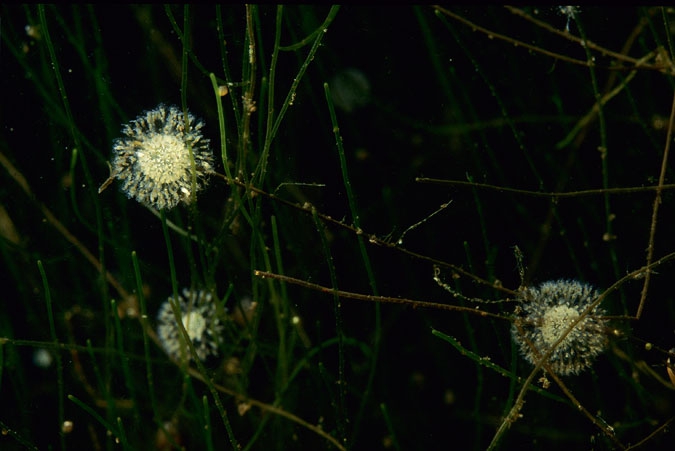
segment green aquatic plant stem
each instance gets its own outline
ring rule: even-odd
[[[210,391],[221,416],[224,425],[227,431],[230,443],[236,450],[239,445],[233,433],[226,411],[210,377],[206,377],[208,373],[198,356],[196,350],[182,321],[181,313],[176,302],[171,303],[177,325],[184,340],[188,348],[186,351],[191,355],[200,373],[206,375],[203,379]],[[162,228],[165,240],[168,256],[173,294],[173,299],[178,299],[178,288],[176,271],[171,241],[166,221],[166,213],[163,208],[160,212],[161,216]],[[181,362],[177,362],[183,367],[183,371],[187,369],[187,358]]]
[[[231,74],[230,66],[228,62],[228,54],[225,33],[226,28],[223,19],[223,15],[220,4],[216,4],[216,10],[217,30],[219,47],[221,55],[220,59],[221,61],[223,73],[225,77],[226,87],[230,90],[235,83],[235,81]],[[236,96],[230,94],[234,117],[234,121],[238,130],[241,123],[240,99]],[[213,77],[212,72],[208,76]]]
[[[116,338],[116,343],[118,352],[118,356],[124,378],[125,384],[129,393],[130,399],[137,399],[137,396],[135,387],[129,366],[129,360],[126,353],[124,345],[124,336],[118,311],[118,305],[114,299],[109,302],[111,302],[111,310],[113,318],[114,327]],[[137,403],[133,403],[134,416],[136,420],[140,420],[141,415],[140,414]]]
[[[108,431],[110,431],[119,442],[124,450],[130,450],[131,448],[126,438],[126,434],[124,433],[123,426],[119,417],[116,420],[116,424],[110,423],[108,422],[92,408],[70,393],[67,398],[80,407],[95,419]]]
[[[191,35],[190,26],[190,11],[189,6],[187,3],[184,7],[184,18],[183,37],[181,40],[182,47],[181,70],[181,100],[186,130],[189,130],[190,124],[188,113],[188,58],[190,46],[186,37]],[[196,164],[191,143],[188,147],[190,161],[191,179],[191,199],[190,203],[192,216],[196,217],[197,170]]]
[[[191,34],[190,23],[190,5],[186,4],[183,8],[184,17],[181,42],[182,46],[181,53],[181,101],[187,124],[187,120],[188,90],[188,57],[190,49],[190,43],[188,42],[188,38]]]
[[[608,189],[610,176],[609,171],[609,163],[610,153],[609,144],[607,136],[607,126],[605,114],[602,102],[603,98],[599,85],[597,77],[596,69],[593,63],[594,57],[589,48],[585,44],[587,37],[578,15],[575,15],[574,20],[582,41],[581,45],[584,49],[588,63],[588,68],[591,80],[595,103],[597,107],[597,115],[599,128],[600,142],[598,149],[600,153],[602,182],[603,189]],[[612,221],[613,213],[609,194],[605,193],[603,196],[603,202],[605,217],[605,240],[609,243],[608,249],[614,272],[614,277],[619,278],[621,274],[614,236]]]
[[[391,444],[395,450],[399,451],[402,449],[397,439],[392,420],[386,403],[380,403],[380,410],[388,431],[389,431],[389,437],[391,441]]]
[[[13,429],[8,425],[1,420],[0,421],[0,429],[5,436],[9,435],[9,436],[13,437],[16,441],[22,445],[24,449],[32,451],[40,451],[34,444],[30,442],[19,432]]]
[[[234,187],[244,188],[246,196],[242,198],[242,192],[238,189],[232,189],[232,196],[235,201],[236,208],[242,215],[251,229],[252,236],[250,249],[251,261],[254,266],[257,258],[254,249],[260,249],[262,256],[265,268],[271,268],[271,264],[266,245],[264,241],[264,237],[260,230],[261,219],[260,218],[260,202],[253,199],[252,193],[259,192],[256,188],[249,183],[245,183],[232,174],[229,164],[226,140],[226,128],[221,96],[219,94],[219,88],[215,75],[212,73],[210,77],[216,98],[219,121],[219,126],[221,141],[221,154],[223,162],[225,174],[225,179],[230,187]],[[258,286],[254,285],[254,297],[259,297]],[[274,293],[274,287],[271,283],[267,283],[271,293]]]
[[[273,138],[272,131],[274,124],[275,103],[276,75],[276,70],[278,61],[281,32],[283,9],[283,5],[277,5],[274,42],[269,71],[268,80],[266,84],[267,94],[267,111],[265,137],[265,141],[260,161],[260,181],[262,181],[265,175],[267,160]]]
[[[136,295],[138,299],[140,307],[140,322],[142,330],[146,371],[146,376],[148,387],[148,394],[152,407],[154,420],[158,425],[161,424],[161,418],[159,413],[155,390],[152,363],[150,356],[150,343],[148,337],[148,331],[151,327],[148,320],[146,300],[144,295],[142,278],[138,258],[136,251],[132,251],[131,256],[136,282]]]
[[[189,67],[188,63],[191,52],[191,46],[189,40],[191,33],[190,23],[191,25],[190,5],[183,5],[183,28],[180,29],[171,10],[171,5],[165,5],[165,12],[174,29],[179,37],[181,44],[181,104],[185,126],[185,130],[190,130],[190,122],[188,108],[188,71]],[[197,169],[193,150],[192,143],[188,143],[188,149],[190,164],[190,173],[191,177],[190,188],[190,208],[191,218],[196,217],[197,213],[196,205],[197,183]]]
[[[57,57],[50,34],[45,12],[45,5],[40,4],[38,7],[38,12],[40,20],[41,32],[44,37],[45,43],[47,47],[55,77],[63,105],[64,111],[67,117],[67,121],[69,126],[71,135],[78,148],[81,148],[78,137],[78,134],[75,129],[74,122],[65,86],[61,74],[59,60]]]
[[[209,75],[215,95],[219,124],[220,140],[221,158],[228,183],[232,185],[233,178],[229,164],[230,162],[227,152],[227,139],[226,141],[227,130],[225,124],[225,119],[221,96],[218,82],[214,73],[210,73]]]
[[[187,4],[183,6],[183,29],[180,29],[171,10],[171,5],[164,5],[165,12],[173,28],[180,40],[181,44],[181,105],[183,113],[185,125],[185,129],[189,131],[190,123],[188,109],[188,63],[191,52],[190,43],[188,40],[191,35],[191,30],[190,26],[191,22],[190,6]],[[189,154],[191,171],[190,208],[193,217],[196,215],[197,172],[194,155],[191,143],[187,146]]]
[[[379,295],[374,272],[370,258],[367,251],[364,238],[362,232],[358,210],[349,175],[347,162],[342,138],[338,122],[333,100],[328,83],[324,83],[324,91],[331,119],[340,165],[343,181],[347,195],[351,215],[353,224],[357,232],[357,240],[361,256],[372,293],[375,297]],[[360,426],[362,417],[365,413],[366,404],[372,388],[376,373],[378,356],[382,337],[381,320],[381,307],[377,302],[374,309],[375,319],[373,339],[373,351],[370,369],[367,384],[356,421],[354,423],[356,429]],[[355,432],[353,439],[357,436]]]
[[[490,244],[490,239],[488,235],[488,229],[482,202],[477,190],[473,188],[471,189],[473,197],[479,224],[480,224],[481,235],[483,242],[485,257],[484,259],[486,268],[485,269],[487,274],[486,277],[489,280],[495,280],[494,262],[496,258],[497,249]],[[467,180],[469,183],[473,183],[473,178],[467,174]]]
[[[204,431],[206,435],[206,447],[207,451],[213,451],[214,449],[210,414],[210,410],[208,400],[208,398],[205,394],[202,398],[203,411],[204,419]]]
[[[327,268],[328,268],[333,294],[333,308],[335,319],[336,332],[338,339],[338,365],[337,388],[338,393],[336,406],[337,428],[338,439],[343,443],[347,444],[346,429],[346,405],[345,400],[347,384],[345,373],[344,334],[341,304],[341,300],[338,294],[338,282],[334,262],[326,236],[325,226],[316,214],[316,209],[313,212],[313,218],[320,240]]]
[[[222,103],[222,99],[219,93],[219,87],[215,75],[211,72],[210,77],[215,95],[219,121],[220,138],[221,146],[221,156],[224,168],[226,182],[232,187],[237,186],[253,192],[257,192],[256,188],[240,180],[233,175],[229,164],[230,162],[227,151],[226,128],[224,113]],[[251,228],[256,228],[256,223],[249,212],[244,206],[244,201],[239,190],[233,188],[232,195],[235,200],[235,204],[238,210],[242,215]],[[247,197],[251,211],[253,211],[250,197],[250,193]],[[215,174],[222,176],[223,174]]]
[[[452,88],[452,85],[449,79],[445,60],[441,58],[442,52],[438,47],[430,26],[425,14],[422,10],[423,6],[415,6],[413,10],[427,48],[429,52],[429,57],[433,66],[436,76],[447,101],[454,105],[458,104],[458,100]]]
[[[277,353],[278,357],[278,362],[276,388],[276,396],[279,397],[283,388],[287,385],[288,377],[288,361],[291,357],[292,349],[288,348],[287,337],[288,326],[290,318],[290,313],[288,307],[288,301],[287,292],[285,284],[281,281],[280,286],[280,292],[272,303],[275,313],[275,317],[277,324],[277,335],[279,340]],[[282,274],[284,273],[281,255],[281,245],[278,232],[276,217],[272,215],[271,220],[274,255],[278,273]]]
[[[344,186],[346,191],[353,224],[357,231],[357,237],[362,258],[373,295],[378,296],[378,291],[375,281],[375,277],[371,262],[366,249],[362,233],[358,233],[361,229],[359,213],[356,205],[356,201],[348,171],[348,167],[346,159],[342,136],[341,136],[333,101],[328,83],[324,83],[324,88],[334,133]]]
[[[238,156],[236,163],[236,176],[244,180],[248,180],[249,174],[247,165],[248,161],[248,156],[251,145],[251,123],[252,115],[256,110],[254,98],[256,86],[257,67],[256,50],[256,30],[255,24],[260,22],[254,19],[257,15],[257,5],[246,4],[246,27],[244,43],[244,53],[242,57],[242,80],[245,82],[242,100],[242,123],[239,129],[239,144],[237,148]]]
[[[187,350],[190,354],[198,370],[198,373],[202,376],[201,380],[206,384],[210,392],[221,417],[223,424],[225,427],[230,444],[235,449],[240,449],[240,446],[232,428],[228,416],[216,387],[213,381],[205,367],[199,358],[196,350],[183,323],[176,303],[171,303],[176,318],[178,327],[189,349]],[[180,363],[185,366],[186,371],[185,374],[186,379],[191,375],[188,370],[187,360]]]
[[[268,132],[265,137],[263,148],[258,164],[255,171],[256,177],[255,186],[261,186],[266,174],[268,160],[272,142],[275,137],[288,109],[292,104],[295,97],[298,86],[321,45],[322,40],[330,25],[335,18],[339,10],[339,6],[332,6],[323,23],[316,29],[320,32],[317,32],[312,45],[307,55],[294,78],[280,109],[278,115],[268,114],[267,120],[273,122],[273,126],[268,128]],[[271,66],[269,77],[269,90],[275,84],[276,72],[276,68]],[[268,94],[268,110],[274,110],[274,98]],[[281,26],[281,18],[279,18],[277,28]],[[282,10],[277,13],[280,15]]]
[[[160,211],[160,216],[163,234],[164,236],[169,266],[170,275],[170,279],[172,288],[173,298],[178,299],[179,292],[178,287],[176,268],[175,266],[173,249],[171,239],[167,225],[166,212],[163,208]]]
[[[187,347],[186,351],[192,358],[192,360],[197,367],[197,374],[201,375],[200,380],[206,384],[213,398],[227,432],[228,438],[233,449],[239,449],[240,447],[232,429],[227,412],[223,406],[222,401],[214,383],[207,370],[198,355],[194,345],[183,323],[180,310],[176,302],[171,302],[171,306],[173,311],[178,329],[183,338],[183,341]],[[190,372],[189,359],[185,358],[180,361],[176,362],[184,373],[186,385],[190,385],[190,376],[195,376]]]
[[[121,417],[117,416],[116,421],[118,427],[119,437],[119,441],[121,442],[123,449],[131,449],[130,445],[129,445],[124,426],[124,424]]]
[[[85,157],[82,151],[84,148],[80,139],[82,135],[77,129],[64,81],[62,76],[59,62],[50,33],[45,11],[45,5],[39,4],[38,8],[41,30],[49,55],[56,82],[61,98],[63,111],[67,119],[67,125],[72,139],[75,154],[79,156],[79,160],[84,174],[87,188],[92,198],[95,214],[98,251],[98,259],[94,258],[88,250],[82,246],[81,250],[86,256],[90,254],[100,277],[108,276],[105,264],[103,216],[101,206],[98,200],[98,194]],[[114,333],[110,323],[105,321],[105,341],[106,347],[113,347]],[[103,313],[105,318],[109,318],[112,313],[109,309],[109,302],[103,302]],[[100,292],[105,300],[110,298],[107,285],[103,284]],[[106,364],[106,374],[111,374],[111,370]],[[81,218],[83,224],[88,227],[88,222]],[[71,184],[71,190],[75,190],[75,184]],[[52,221],[54,225],[61,224],[57,221]],[[74,165],[70,173],[74,175]],[[75,208],[76,215],[80,208]]]
[[[109,419],[118,417],[117,406],[111,391],[110,376],[110,372],[105,372],[106,378],[102,373],[96,359],[96,354],[91,339],[86,339],[86,351],[89,357],[100,395],[94,392],[91,393],[92,396],[97,398],[102,397],[105,402],[106,414]],[[113,352],[110,347],[105,346],[100,353],[106,364],[105,371],[109,371],[109,361],[112,360],[108,358]]]
[[[51,290],[42,261],[38,259],[37,264],[43,284],[43,287],[49,323],[49,327],[51,338],[55,346],[58,346],[59,342],[57,335],[52,304]],[[58,398],[58,419],[59,425],[63,425],[65,420],[64,397],[65,396],[63,370],[63,361],[59,351],[54,352],[56,363]],[[62,451],[66,449],[65,437],[60,433],[60,443]]]
[[[457,339],[438,330],[432,328],[431,332],[435,336],[449,343],[463,355],[474,361],[480,366],[491,370],[505,377],[517,382],[522,382],[521,379],[511,372],[494,363],[488,358],[480,356],[474,352],[464,347]],[[562,403],[569,404],[568,400],[564,398],[554,394],[535,385],[531,385],[527,388],[543,396],[557,401]]]
[[[485,377],[483,367],[477,363],[476,368],[476,390],[474,398],[474,408],[472,414],[478,416],[481,410],[481,400],[483,395],[484,381]],[[475,329],[472,324],[467,313],[463,311],[462,317],[468,336],[470,348],[475,352],[479,349],[475,333]],[[464,240],[463,244],[470,272],[475,272],[473,265],[473,258],[470,246],[468,242]],[[483,430],[484,426],[480,421],[475,426],[475,433],[476,443],[479,443],[484,434]],[[472,190],[476,201],[477,209],[481,207],[474,189]],[[456,281],[456,291],[461,293],[459,281]],[[461,305],[466,305],[465,299],[460,298]],[[484,240],[487,240],[485,231],[483,231]],[[480,217],[481,223],[484,219]],[[485,321],[492,321],[490,318]]]
[[[85,178],[87,190],[95,200],[97,196],[95,184],[84,155],[82,151],[84,148],[82,140],[83,134],[78,130],[71,107],[67,92],[66,86],[63,79],[59,62],[49,29],[45,13],[45,5],[39,4],[38,9],[41,31],[49,55],[52,68],[61,99],[63,112],[66,118],[66,124],[70,133],[74,149],[79,149],[81,152],[75,152],[74,156],[78,156]],[[102,212],[99,203],[95,201],[96,215],[99,244],[100,261],[103,263],[103,254]],[[84,52],[80,46],[76,46],[79,54],[85,60]],[[82,216],[78,216],[82,223],[91,228],[87,221]],[[61,17],[58,13],[54,15],[61,23]],[[72,182],[71,189],[73,191],[76,185]],[[75,207],[75,213],[79,214],[79,208]],[[71,36],[71,41],[77,40]],[[62,23],[62,28],[67,29]],[[90,144],[87,148],[93,148]],[[73,171],[71,167],[71,176]]]

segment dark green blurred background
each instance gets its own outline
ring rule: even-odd
[[[415,182],[417,177],[464,181],[537,192],[561,192],[656,185],[660,171],[674,83],[671,73],[615,65],[615,59],[593,50],[594,70],[514,45],[514,39],[586,63],[588,55],[582,46],[500,7],[449,8],[458,16],[511,40],[493,38],[431,7],[342,7],[327,32],[273,141],[263,190],[295,203],[311,202],[320,213],[353,224],[322,84],[330,83],[362,230],[394,244],[404,231],[451,200],[449,207],[405,235],[402,247],[516,290],[520,283],[513,247],[518,246],[525,255],[526,284],[561,278],[581,279],[603,290],[644,264],[655,193],[595,194],[555,199],[477,187]],[[183,26],[182,6],[46,6],[44,12],[65,92],[60,91],[36,6],[2,6],[0,62],[0,149],[23,175],[35,196],[31,200],[5,170],[0,171],[3,225],[0,306],[3,366],[0,390],[0,422],[15,433],[0,438],[2,449],[24,449],[20,439],[41,449],[115,448],[95,419],[65,398],[65,416],[74,420],[75,429],[60,442],[56,368],[39,368],[31,361],[39,342],[51,342],[43,284],[36,262],[43,262],[49,281],[58,339],[69,349],[90,339],[97,349],[99,371],[108,372],[114,397],[129,397],[116,358],[106,355],[106,291],[92,266],[42,215],[36,202],[43,203],[132,292],[136,287],[130,252],[139,254],[150,320],[172,290],[161,220],[111,186],[99,196],[96,191],[107,177],[112,140],[120,135],[121,125],[160,103],[181,105],[181,45],[166,10]],[[289,284],[287,299],[302,320],[313,347],[340,335],[361,344],[344,348],[346,404],[335,393],[340,356],[333,345],[311,357],[282,407],[335,436],[342,417],[348,446],[354,449],[486,449],[519,387],[431,334],[432,327],[458,339],[464,347],[525,378],[531,369],[517,354],[509,333],[514,303],[479,304],[502,319],[382,303],[379,313],[371,303],[343,298],[337,327],[332,296]],[[673,390],[641,369],[644,364],[667,381],[665,352],[674,346],[675,313],[669,263],[655,269],[641,320],[615,320],[611,324],[622,333],[589,372],[563,380],[585,407],[614,427],[621,444],[638,443],[674,416]],[[219,158],[218,114],[208,72],[223,80],[223,55],[217,29],[220,14],[231,75],[240,82],[245,61],[245,7],[190,6],[190,58],[188,63],[187,108],[207,123],[204,131]],[[223,225],[232,188],[216,177],[198,200],[200,232],[223,248],[208,268],[194,267],[188,245],[173,243],[180,284],[207,282],[223,297],[232,283],[232,300],[251,295],[253,285],[250,234]],[[529,393],[520,418],[501,439],[501,449],[611,449],[615,446],[551,383],[558,400]],[[570,32],[618,53],[635,32],[627,55],[639,59],[660,46],[669,54],[674,16],[669,9],[583,7],[569,26]],[[266,198],[259,203],[260,231],[271,247],[271,216],[277,223],[286,275],[330,287],[330,274],[311,215]],[[383,246],[367,245],[379,295],[476,307],[470,301],[454,298],[434,282],[432,263]],[[339,289],[373,295],[355,233],[328,224],[327,231]],[[246,376],[247,394],[266,402],[274,400],[275,327],[261,298],[261,325],[254,342],[263,349]],[[251,449],[330,449],[330,444],[298,425],[276,417],[265,427]],[[290,45],[316,30],[329,12],[328,6],[289,6],[282,11],[281,46]],[[156,447],[156,426],[146,395],[139,395],[136,409],[118,411],[128,430],[130,448]],[[273,52],[276,8],[264,5],[256,9],[257,103]],[[184,382],[178,370],[153,346],[155,374],[177,374],[157,381],[155,395],[168,417]],[[675,250],[672,192],[665,190],[657,223],[655,259]],[[643,280],[623,283],[602,305],[612,316],[635,315]],[[143,394],[145,358],[141,331],[135,321],[123,318],[126,351]],[[276,75],[277,111],[308,49],[281,53]],[[255,409],[239,418],[232,397],[221,395],[235,435],[244,446],[265,416]],[[77,396],[105,417],[111,411],[94,406],[73,368],[72,353],[62,350],[64,393]],[[505,299],[506,294],[443,270],[443,278],[468,298]],[[239,144],[230,97],[240,100],[246,86],[239,85],[223,98],[229,150],[234,154]],[[556,148],[603,94],[619,91],[567,146]],[[263,107],[252,116],[250,170],[262,148],[266,122]],[[182,434],[186,449],[205,449],[196,420],[183,413]],[[562,32],[569,20],[552,7],[522,10]],[[228,443],[221,421],[210,400],[216,449]],[[644,449],[667,449],[673,434],[665,430],[649,440]],[[96,363],[82,350],[82,370],[95,380]],[[181,206],[167,217],[185,225],[189,211]],[[381,343],[375,367],[369,358],[375,350],[379,314]],[[193,379],[190,393],[210,396],[203,384]],[[78,160],[73,169],[74,134],[79,136]],[[597,148],[607,145],[605,165]],[[652,342],[656,349],[645,351],[644,342]],[[665,183],[673,181],[669,163]],[[298,344],[297,360],[307,352]],[[63,110],[66,96],[72,117]],[[63,318],[78,310],[70,324]]]

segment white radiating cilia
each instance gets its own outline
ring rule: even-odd
[[[197,355],[200,360],[204,360],[209,356],[218,354],[218,346],[221,342],[223,330],[223,325],[218,316],[215,302],[211,293],[203,290],[195,291],[186,288],[176,301],[171,297],[160,307],[157,317],[158,324],[157,333],[164,349],[171,357],[177,360],[191,359],[192,355],[177,322],[171,303],[175,302],[180,312],[181,321],[195,349]]]
[[[193,193],[203,188],[206,182],[206,176],[214,172],[213,155],[209,147],[209,140],[203,137],[201,130],[205,124],[188,113],[186,117],[177,106],[160,105],[154,109],[147,111],[123,127],[123,137],[114,140],[111,178],[117,178],[121,183],[121,189],[129,198],[133,198],[144,205],[158,209],[171,209],[181,202],[190,203],[194,198]]]
[[[520,314],[512,326],[512,336],[525,359],[534,365],[560,339],[573,322],[579,318],[585,309],[597,299],[599,293],[590,285],[570,280],[556,280],[542,283],[538,288],[526,288],[520,291],[518,297]],[[589,314],[577,323],[552,352],[548,360],[551,370],[560,375],[578,374],[592,365],[596,357],[604,351],[608,341],[606,331],[608,321],[604,317],[606,311],[596,306]]]

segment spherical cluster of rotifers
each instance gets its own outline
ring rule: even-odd
[[[512,327],[512,336],[524,358],[534,365],[561,339],[548,358],[549,369],[557,374],[562,375],[578,374],[592,365],[596,357],[604,351],[608,343],[607,332],[607,322],[604,309],[596,306],[585,316],[579,320],[568,333],[569,328],[598,297],[598,293],[592,286],[571,280],[556,280],[542,283],[539,287],[522,289],[518,296],[519,305],[517,318]]]
[[[192,354],[186,338],[179,326],[174,308],[178,309],[178,315],[199,360],[205,360],[208,356],[217,354],[224,328],[217,311],[216,304],[211,293],[203,290],[191,290],[186,288],[177,298],[170,297],[163,303],[158,312],[157,317],[158,325],[157,330],[158,336],[164,349],[168,355],[177,360],[182,361],[192,359]]]
[[[158,209],[171,209],[181,202],[190,204],[195,193],[206,184],[206,176],[214,172],[213,155],[209,147],[209,140],[203,137],[201,130],[204,124],[189,113],[184,114],[177,106],[161,105],[144,113],[123,127],[123,137],[116,139],[113,145],[113,157],[111,178],[117,178],[121,183],[121,189],[129,198],[133,198],[144,205]]]

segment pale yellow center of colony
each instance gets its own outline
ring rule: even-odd
[[[141,171],[144,175],[158,184],[175,182],[181,178],[186,169],[190,168],[190,164],[189,151],[184,142],[174,136],[170,135],[155,134],[142,142],[142,146],[137,152],[137,160]]]
[[[541,327],[542,337],[547,345],[549,346],[558,340],[564,331],[569,327],[572,322],[578,318],[578,313],[575,309],[565,306],[557,306],[550,309],[545,313]]]
[[[200,314],[195,312],[191,312],[182,316],[182,321],[185,328],[191,340],[200,339],[202,336],[206,328],[206,323],[204,317]]]

